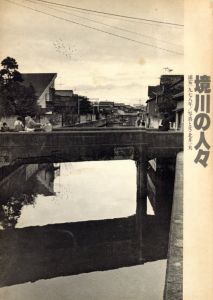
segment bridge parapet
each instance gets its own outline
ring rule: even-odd
[[[4,133],[0,133],[0,160],[11,163],[20,160],[31,163],[37,160],[48,162],[52,162],[96,160],[120,159],[123,157],[116,155],[119,149],[127,149],[133,159],[138,160],[143,153],[149,159],[160,156],[166,157],[174,155],[183,149],[183,133],[177,132],[162,132],[130,129],[122,130],[119,129],[115,130],[108,129],[102,130],[84,130],[83,128],[78,130],[47,132],[30,132],[16,133],[12,132]],[[128,159],[128,155],[124,155],[124,159]]]

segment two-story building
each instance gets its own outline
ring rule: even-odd
[[[41,110],[44,114],[50,111],[50,107],[52,107],[48,104],[53,101],[53,97],[55,85],[55,80],[57,76],[57,73],[22,73],[23,82],[21,84],[27,87],[31,85],[32,85],[35,91],[35,96],[36,94],[38,104],[41,108]]]
[[[147,116],[146,121],[146,127],[149,128],[159,128],[159,127],[161,123],[162,117],[159,111],[158,102],[158,96],[163,94],[163,87],[159,85],[156,86],[148,86],[148,96],[149,98],[146,102],[147,106],[146,113]]]
[[[62,121],[62,125],[72,125],[78,121],[78,104],[79,98],[78,100],[78,95],[74,94],[72,90],[55,90],[54,95],[53,104],[52,102],[53,112],[58,112],[61,116]]]
[[[161,124],[164,114],[167,113],[169,114],[170,122],[170,128],[177,130],[182,130],[183,126],[183,115],[184,93],[184,75],[162,75],[160,79],[160,85],[154,86],[148,86],[148,93],[149,99],[146,101],[147,105],[147,128],[158,128]]]
[[[48,114],[52,114],[52,107],[50,104],[52,103],[54,95],[55,82],[56,76],[57,78],[57,73],[21,73],[23,81],[20,84],[25,86],[26,87],[32,86],[34,88],[36,99],[37,97],[37,102],[40,107],[40,118],[44,120],[44,122],[46,121]],[[1,123],[6,122],[10,128],[14,128],[14,123],[17,117],[17,116],[13,115],[15,116],[10,116],[2,118],[1,119]]]
[[[177,105],[174,111],[175,113],[175,129],[179,131],[183,131],[184,123],[184,93],[183,91],[174,95],[173,98],[176,101]]]

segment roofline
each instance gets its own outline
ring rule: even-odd
[[[25,72],[21,73],[21,75],[32,74],[52,74],[56,75],[59,73],[51,72],[38,72],[24,73]]]
[[[170,87],[172,87],[183,81],[184,81],[184,76],[185,75],[181,75],[179,76],[183,76],[183,78],[180,78],[177,82],[173,83]]]
[[[58,90],[60,89],[56,89],[54,90],[59,92],[64,91],[72,91],[72,92],[74,91],[70,89]]]
[[[152,100],[156,100],[156,96],[154,97],[153,97],[147,100],[146,103],[152,101]]]
[[[184,91],[182,91],[174,95],[173,96],[172,98],[177,100],[178,98],[182,98],[180,99],[184,98]]]

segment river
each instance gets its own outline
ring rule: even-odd
[[[165,243],[159,245],[160,252],[156,253],[153,243],[146,232],[144,239],[146,244],[141,245],[137,235],[141,233],[136,226],[137,205],[136,166],[134,161],[128,160],[112,161],[78,162],[55,164],[38,164],[21,166],[0,183],[1,195],[0,231],[2,244],[1,253],[1,262],[4,273],[1,277],[0,299],[17,299],[72,299],[76,300],[91,299],[137,299],[162,299],[165,279],[166,266]],[[149,227],[154,218],[152,207],[148,201],[148,217],[145,221],[149,233],[159,240],[158,227],[152,232]],[[141,246],[144,254],[141,260]],[[9,249],[9,254],[5,254],[5,249]],[[164,227],[161,233],[166,231]]]

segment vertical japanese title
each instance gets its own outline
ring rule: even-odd
[[[194,109],[195,113],[194,122],[194,126],[197,131],[199,131],[199,139],[197,143],[194,147],[197,152],[196,158],[194,159],[195,163],[200,163],[203,167],[207,167],[210,153],[210,146],[207,141],[205,133],[209,128],[211,123],[210,114],[210,94],[211,90],[210,86],[211,80],[210,76],[204,75],[202,76],[196,75],[195,82],[194,80],[195,86],[194,90],[195,94],[195,105]]]

